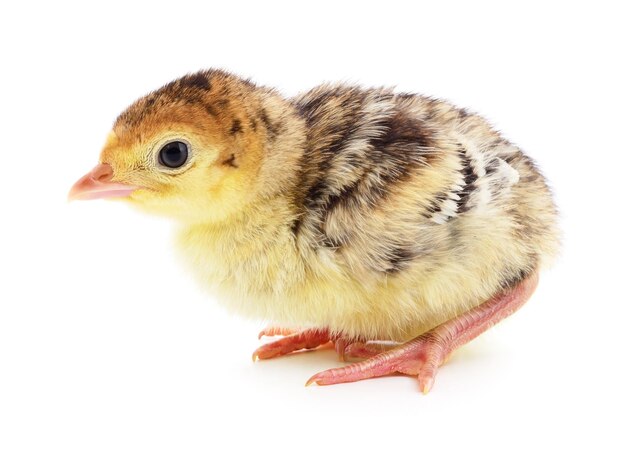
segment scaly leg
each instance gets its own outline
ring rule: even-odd
[[[501,320],[510,315],[522,306],[537,287],[538,277],[534,274],[521,282],[513,288],[507,290],[465,313],[438,326],[418,337],[389,351],[384,352],[358,363],[351,364],[341,368],[330,369],[316,374],[308,380],[307,385],[314,383],[324,385],[356,381],[396,373],[418,376],[418,383],[422,392],[427,393],[432,387],[437,370],[451,352],[473,339]]]
[[[305,349],[314,349],[331,341],[330,333],[326,330],[306,330],[289,334],[275,341],[263,345],[255,350],[252,357],[254,361],[261,359],[268,359],[288,354],[295,351]],[[281,335],[289,332],[283,329],[269,328],[261,332],[260,336],[267,335]]]

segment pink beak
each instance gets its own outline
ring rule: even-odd
[[[68,196],[68,200],[86,200],[107,198],[124,197],[128,196],[139,187],[113,182],[111,180],[114,174],[112,168],[109,164],[103,163],[98,165],[74,184],[71,189]]]

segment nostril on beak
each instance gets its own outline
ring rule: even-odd
[[[95,181],[102,182],[106,182],[111,180],[113,176],[113,171],[111,166],[106,163],[97,165],[92,172],[92,177]]]

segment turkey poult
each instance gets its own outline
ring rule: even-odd
[[[383,88],[369,89],[337,84],[322,85],[291,99],[218,69],[183,76],[138,100],[118,117],[100,155],[99,164],[72,187],[70,199],[122,198],[143,210],[175,218],[180,226],[177,242],[192,271],[233,311],[270,322],[261,334],[283,336],[255,350],[255,359],[266,359],[332,342],[340,356],[357,362],[315,374],[308,382],[322,385],[353,381],[400,372],[417,376],[421,391],[429,392],[438,368],[450,353],[520,307],[536,289],[538,272],[556,255],[559,241],[556,212],[548,186],[531,159],[489,126],[483,118],[439,100]]]

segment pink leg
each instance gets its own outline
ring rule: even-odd
[[[319,346],[328,343],[331,339],[328,330],[304,330],[304,331],[293,333],[285,336],[273,342],[265,344],[258,348],[253,354],[253,361],[260,359],[268,359],[288,354],[295,351],[305,349],[313,349]],[[281,330],[281,334],[285,330]]]
[[[507,290],[467,312],[436,327],[424,334],[391,350],[379,354],[364,361],[339,368],[330,369],[319,373],[310,378],[306,384],[327,385],[355,381],[397,373],[417,375],[421,392],[427,393],[432,387],[437,370],[451,352],[473,339],[504,318],[510,315],[522,306],[537,287],[538,278],[535,273],[513,288]]]

